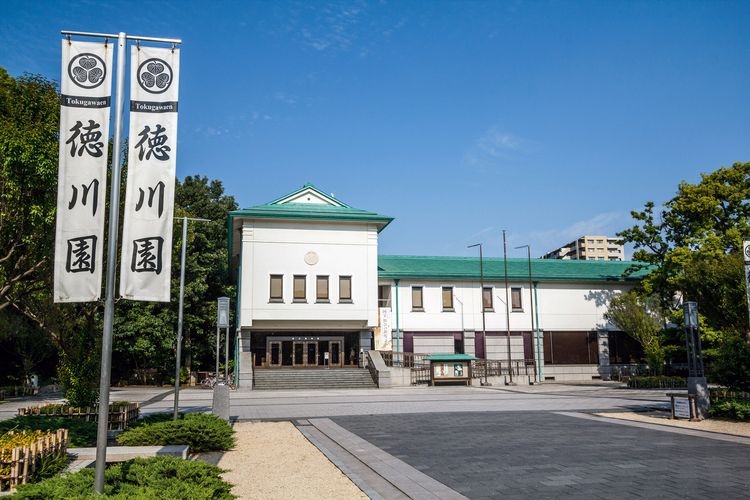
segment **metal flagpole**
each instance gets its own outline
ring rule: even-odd
[[[509,380],[510,385],[513,385],[513,371],[512,367],[510,331],[509,300],[507,260],[507,254],[506,231],[502,229],[503,239],[504,271],[505,283],[505,294],[506,298],[505,302],[506,310],[506,330],[507,350],[508,358]]]
[[[99,494],[103,493],[105,474],[108,432],[109,396],[111,370],[112,336],[114,309],[114,286],[119,218],[120,178],[122,161],[122,139],[125,73],[125,56],[127,40],[125,32],[120,32],[118,36],[114,135],[113,144],[113,156],[111,178],[106,289],[102,346],[96,454],[95,491]]]
[[[187,220],[210,222],[207,219],[182,217],[183,224],[182,229],[181,267],[178,318],[178,327],[176,349],[175,393],[174,398],[173,420],[178,420],[179,397],[180,383],[181,361],[183,321],[184,295],[185,272],[186,264],[186,254]]]
[[[108,39],[117,38],[117,61],[115,102],[115,114],[112,167],[110,193],[110,205],[108,239],[107,268],[105,290],[105,305],[103,323],[99,401],[97,435],[95,481],[94,487],[96,492],[102,494],[104,486],[108,430],[109,404],[109,393],[111,377],[112,334],[114,314],[114,282],[116,263],[119,219],[120,179],[122,163],[122,140],[126,51],[127,40],[134,39],[145,41],[172,43],[181,43],[180,39],[169,39],[128,36],[122,31],[118,35],[86,32],[62,31],[63,35],[95,37]]]

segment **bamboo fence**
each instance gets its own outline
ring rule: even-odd
[[[44,406],[27,407],[18,409],[17,416],[58,416],[66,418],[79,419],[90,421],[98,421],[98,406],[80,408],[76,408],[64,405],[48,405]],[[110,407],[108,422],[108,430],[123,430],[138,418],[139,414],[139,403],[112,403]]]
[[[0,467],[3,471],[10,470],[7,474],[0,475],[0,491],[15,490],[18,485],[33,481],[43,462],[48,459],[55,459],[67,453],[69,438],[67,429],[59,429],[54,432],[50,431],[40,436],[37,440],[26,446],[18,446],[11,449],[10,462],[4,457],[8,456],[4,452],[0,461]],[[12,430],[7,434],[13,434]]]

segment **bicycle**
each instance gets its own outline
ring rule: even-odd
[[[210,375],[207,376],[207,377],[202,380],[201,385],[202,387],[206,388],[213,389],[217,383],[218,382],[217,377]]]

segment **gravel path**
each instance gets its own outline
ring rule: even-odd
[[[289,422],[241,422],[234,425],[237,443],[234,449],[223,454],[218,462],[218,466],[228,471],[223,474],[224,479],[233,484],[232,493],[244,499],[345,499],[368,498],[360,490]]]

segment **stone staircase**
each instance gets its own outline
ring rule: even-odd
[[[273,368],[271,369],[256,369],[254,375],[255,382],[254,389],[259,390],[300,389],[362,388],[377,388],[368,370],[357,368],[306,369],[282,368]]]

